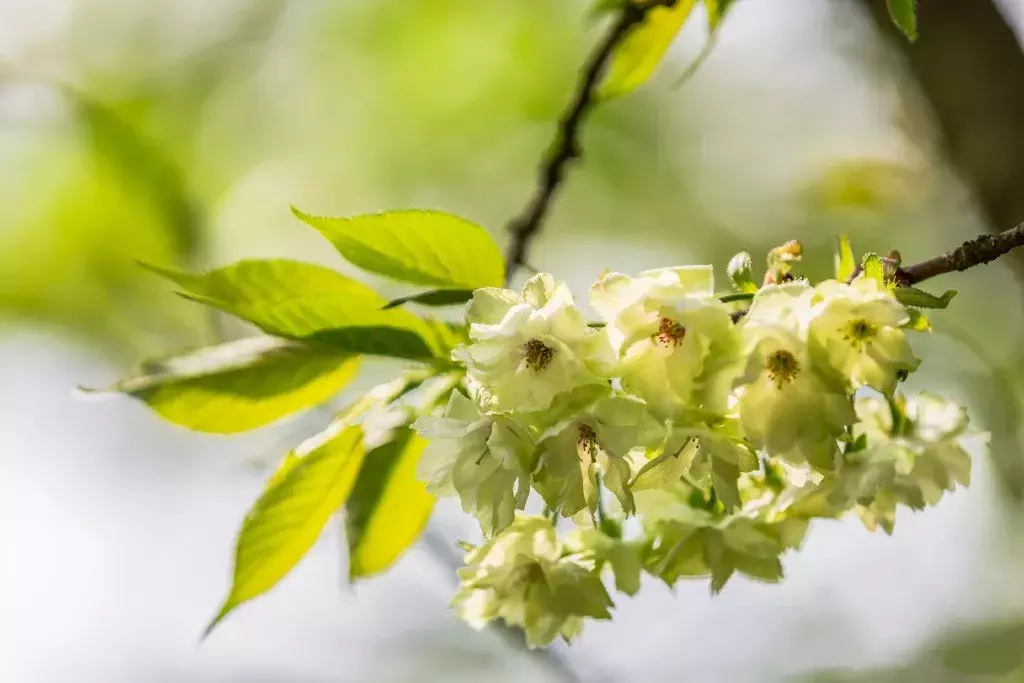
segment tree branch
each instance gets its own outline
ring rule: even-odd
[[[572,102],[560,118],[555,142],[543,161],[534,194],[521,213],[507,225],[511,236],[506,255],[506,283],[510,280],[516,269],[525,264],[531,241],[539,231],[555,196],[563,182],[570,162],[582,157],[580,137],[581,126],[587,114],[598,102],[597,91],[605,71],[616,50],[634,29],[644,21],[648,13],[657,7],[673,7],[679,0],[627,0],[616,19],[590,56],[582,69]]]
[[[904,284],[912,285],[933,277],[956,271],[963,271],[978,265],[986,264],[1006,254],[1017,247],[1024,246],[1024,222],[1015,227],[997,234],[984,234],[974,239],[966,241],[960,246],[942,255],[898,270],[897,279]]]

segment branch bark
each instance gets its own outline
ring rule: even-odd
[[[650,11],[657,7],[673,7],[679,0],[627,0],[607,32],[591,54],[582,68],[573,99],[559,120],[557,137],[542,163],[535,192],[521,213],[507,225],[511,236],[506,255],[506,285],[518,268],[525,265],[531,241],[540,230],[554,198],[563,183],[570,163],[582,157],[581,128],[588,113],[598,102],[597,91],[609,63],[616,50],[636,27],[643,23]]]
[[[937,257],[900,269],[897,273],[897,278],[904,284],[912,285],[933,277],[956,271],[963,271],[978,265],[986,264],[1006,254],[1020,246],[1024,246],[1024,222],[1015,227],[997,234],[984,234],[974,239],[966,241],[960,246]]]

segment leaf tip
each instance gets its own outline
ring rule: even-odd
[[[200,643],[204,643],[211,634],[230,612],[233,607],[230,602],[226,602],[221,608],[216,615],[203,630],[200,636]]]

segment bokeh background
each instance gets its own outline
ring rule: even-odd
[[[330,420],[327,408],[239,438],[203,436],[166,424],[130,399],[90,402],[71,395],[75,385],[104,386],[144,357],[246,334],[245,330],[174,296],[163,282],[135,266],[136,259],[199,268],[251,256],[284,256],[348,268],[319,236],[290,216],[289,204],[334,215],[407,206],[445,208],[487,225],[504,241],[503,225],[522,206],[586,49],[598,33],[582,2],[566,0],[1,0],[0,19],[0,681],[15,683],[279,683],[441,681],[766,681],[1024,681],[1024,452],[1020,441],[1024,368],[1024,253],[935,283],[962,292],[921,345],[926,362],[914,382],[962,399],[993,440],[975,459],[973,486],[924,513],[901,512],[894,537],[868,534],[855,519],[815,525],[803,551],[786,558],[787,581],[773,587],[736,579],[714,600],[700,581],[670,590],[652,580],[635,599],[620,597],[614,622],[590,625],[573,647],[531,654],[501,631],[473,632],[450,615],[452,542],[470,528],[454,504],[439,505],[427,536],[386,577],[347,587],[340,524],[334,524],[300,568],[270,595],[242,608],[203,644],[199,636],[227,587],[235,530],[275,459]],[[759,253],[790,238],[804,241],[812,273],[826,275],[835,234],[849,233],[858,251],[899,249],[909,262],[934,255],[979,232],[1009,228],[1024,218],[1024,1],[928,0],[920,3],[921,40],[911,47],[888,24],[883,0],[738,1],[709,60],[682,89],[672,85],[706,40],[701,14],[694,15],[655,81],[630,97],[599,109],[585,130],[586,162],[573,173],[533,253],[532,263],[583,289],[605,267],[629,272],[681,262],[724,263],[737,250]],[[363,388],[390,368],[382,362],[364,372]]]

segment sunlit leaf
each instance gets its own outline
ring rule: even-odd
[[[600,97],[609,99],[623,96],[645,83],[653,74],[693,10],[696,0],[678,0],[673,7],[656,7],[648,12],[644,22],[630,33],[621,44],[613,57],[607,74],[599,90]]]
[[[946,291],[939,297],[917,288],[901,286],[894,289],[894,293],[897,299],[905,305],[922,308],[941,309],[947,308],[952,299],[957,295],[958,291],[954,289],[950,289]]]
[[[383,308],[386,310],[410,303],[416,303],[427,306],[438,307],[462,304],[470,300],[473,295],[473,290],[465,289],[442,289],[429,291],[390,300]]]
[[[877,254],[867,254],[862,262],[863,276],[874,279],[880,283],[885,283],[885,270],[883,261]]]
[[[350,427],[317,444],[306,452],[297,453],[298,459],[291,462],[282,476],[275,477],[247,515],[237,541],[232,588],[221,609],[206,630],[207,634],[236,607],[268,591],[287,575],[318,539],[324,526],[337,509],[344,504],[354,484],[364,457],[361,428]]]
[[[365,270],[411,284],[468,289],[502,285],[504,277],[504,262],[497,245],[484,228],[457,216],[437,211],[403,210],[361,215],[349,218],[333,218],[312,216],[293,208],[293,214],[322,233],[348,261]]]
[[[308,345],[270,337],[254,337],[200,350],[190,354],[147,363],[145,373],[114,385],[109,391],[127,394],[142,400],[165,419],[194,430],[213,433],[236,433],[265,425],[283,417],[325,402],[343,388],[357,374],[359,357],[326,347]]]
[[[182,289],[183,296],[233,314],[259,327],[267,333],[287,338],[314,341],[351,352],[420,360],[434,356],[434,333],[421,318],[401,309],[381,310],[386,301],[366,286],[325,267],[286,260],[244,260],[232,265],[196,275],[153,266],[147,267],[177,283]]]
[[[417,463],[426,442],[411,430],[404,427],[393,441],[368,452],[346,507],[347,538],[350,551],[350,578],[354,579],[374,575],[390,567],[405,550],[417,539],[428,521],[435,499],[416,476]]]
[[[842,235],[838,237],[836,251],[834,259],[835,263],[835,279],[842,282],[848,281],[853,275],[856,269],[856,261],[850,241],[846,235]]]
[[[916,0],[887,0],[888,7],[890,15],[894,23],[907,37],[911,41],[916,41],[917,35]]]

